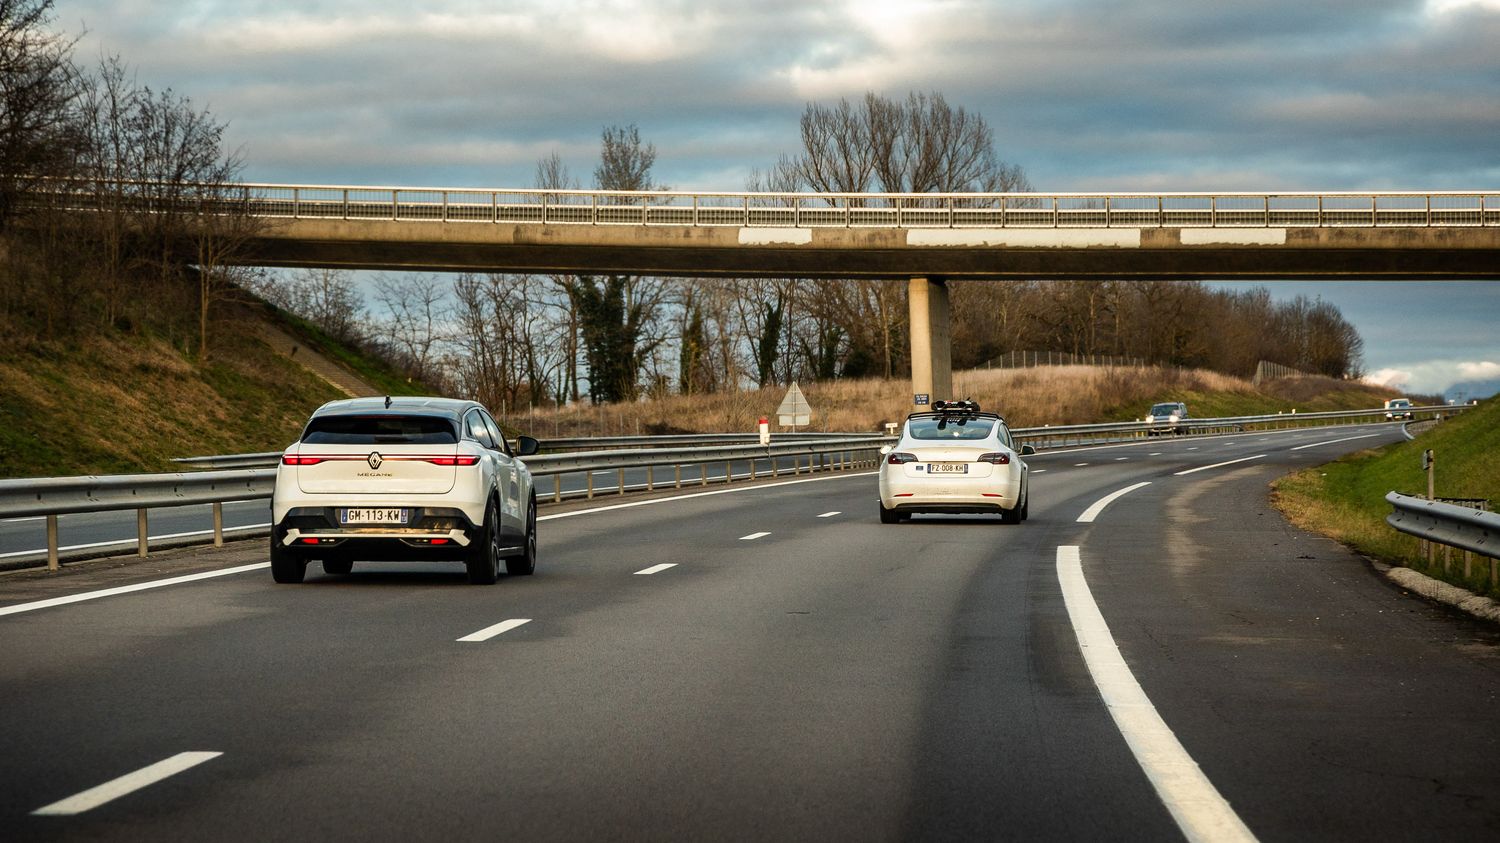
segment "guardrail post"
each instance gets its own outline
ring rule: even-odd
[[[753,481],[757,479],[756,459],[752,456],[749,461],[749,479]]]
[[[647,491],[649,492],[654,490],[654,466],[647,466]]]
[[[143,558],[148,556],[148,539],[147,535],[148,529],[147,509],[138,507],[137,512],[138,544],[138,556]]]
[[[223,506],[222,502],[216,501],[212,503],[214,547],[223,547],[224,542],[223,537]]]
[[[617,471],[618,485],[618,495],[625,495],[625,469],[620,467]]]
[[[700,463],[700,486],[708,486],[707,469],[707,463]]]
[[[560,503],[562,499],[561,488],[561,474],[554,474],[554,503]]]
[[[593,471],[586,471],[587,483],[587,487],[586,498],[592,500],[594,496],[594,475]]]
[[[725,465],[726,467],[726,484],[732,483],[732,462],[726,461]]]
[[[681,465],[679,464],[674,467],[674,488],[679,489],[682,487],[682,478]]]
[[[48,569],[54,571],[59,570],[58,543],[58,523],[56,514],[48,514],[46,518],[47,548],[47,555]]]

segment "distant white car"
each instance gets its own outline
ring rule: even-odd
[[[1409,420],[1414,418],[1411,409],[1412,405],[1410,400],[1406,398],[1397,398],[1384,401],[1385,417],[1388,420],[1405,419]]]
[[[273,577],[279,583],[301,583],[309,561],[320,560],[326,574],[348,574],[359,560],[462,560],[471,584],[495,583],[502,560],[508,575],[531,575],[536,565],[536,505],[532,476],[519,457],[537,453],[539,441],[522,435],[514,453],[487,410],[477,402],[442,398],[386,397],[332,401],[314,412],[298,440],[286,449],[279,464],[272,500],[270,558]]]
[[[908,415],[898,442],[884,451],[879,473],[879,513],[882,524],[908,520],[913,513],[998,513],[1004,523],[1016,524],[1028,518],[1029,488],[1028,467],[1020,457],[1036,453],[1030,444],[1017,447],[1004,420],[998,414],[981,412],[972,401],[936,402],[933,411]]]

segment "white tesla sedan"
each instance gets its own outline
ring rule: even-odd
[[[887,524],[909,519],[913,513],[998,513],[1003,523],[1015,524],[1027,519],[1029,494],[1028,467],[1020,457],[1036,453],[1030,444],[1017,447],[1003,419],[998,414],[981,412],[973,401],[938,401],[931,412],[912,413],[907,419],[898,442],[884,451],[879,474],[880,520]]]
[[[536,503],[531,473],[519,458],[538,452],[538,441],[522,435],[514,452],[483,405],[449,398],[387,397],[332,401],[314,412],[300,437],[282,456],[273,493],[270,556],[273,578],[280,583],[302,582],[308,561],[320,560],[326,574],[347,574],[358,560],[457,560],[465,562],[470,583],[495,583],[502,561],[508,575],[532,574],[536,561]]]

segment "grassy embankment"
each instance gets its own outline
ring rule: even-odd
[[[1353,454],[1341,460],[1284,477],[1273,485],[1276,505],[1298,526],[1328,535],[1375,559],[1412,568],[1483,595],[1500,598],[1500,589],[1490,588],[1488,564],[1476,557],[1467,577],[1463,571],[1462,554],[1457,552],[1445,572],[1440,550],[1436,564],[1429,565],[1418,555],[1418,540],[1391,528],[1383,520],[1392,510],[1383,498],[1389,491],[1426,495],[1426,474],[1421,468],[1421,452],[1427,448],[1435,452],[1435,492],[1438,497],[1489,499],[1492,510],[1500,509],[1500,399],[1492,399],[1423,433],[1414,440]]]
[[[220,333],[208,362],[200,365],[166,343],[139,337],[93,337],[69,347],[36,346],[0,355],[0,478],[175,471],[172,457],[277,450],[292,440],[314,407],[340,396],[335,389],[256,340],[248,312],[238,331]],[[1245,381],[1209,372],[1166,369],[1062,366],[1036,369],[955,372],[956,395],[975,398],[983,407],[1001,412],[1017,427],[1137,419],[1156,400],[1186,400],[1194,417],[1374,407],[1391,392],[1358,384],[1313,378],[1254,386]],[[677,432],[749,432],[762,414],[772,418],[786,388],[775,388],[596,407],[583,406],[505,417],[509,428],[542,436]],[[909,380],[866,379],[804,385],[817,431],[877,431],[885,421],[901,420],[909,408]],[[378,389],[393,394],[421,394],[429,391],[302,323],[282,317],[279,323],[309,346],[350,367]]]
[[[279,450],[295,438],[312,410],[326,401],[344,397],[336,388],[268,348],[243,321],[217,335],[207,363],[199,364],[168,343],[141,336],[91,336],[67,345],[36,344],[0,355],[0,478],[181,471],[170,459],[175,457]],[[422,393],[424,386],[410,383],[389,368],[346,349],[305,324],[282,320],[279,325],[309,345],[347,364],[372,384],[393,394]]]

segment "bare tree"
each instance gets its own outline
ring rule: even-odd
[[[416,275],[404,278],[381,274],[375,279],[376,297],[390,315],[382,327],[382,339],[388,343],[400,363],[417,379],[428,380],[436,374],[436,352],[445,335],[443,328],[447,316],[446,283],[434,275]]]
[[[50,31],[52,0],[0,0],[0,232],[5,230],[21,198],[37,177],[67,175],[75,145],[73,109],[79,93],[78,75],[71,58],[75,40]]]

